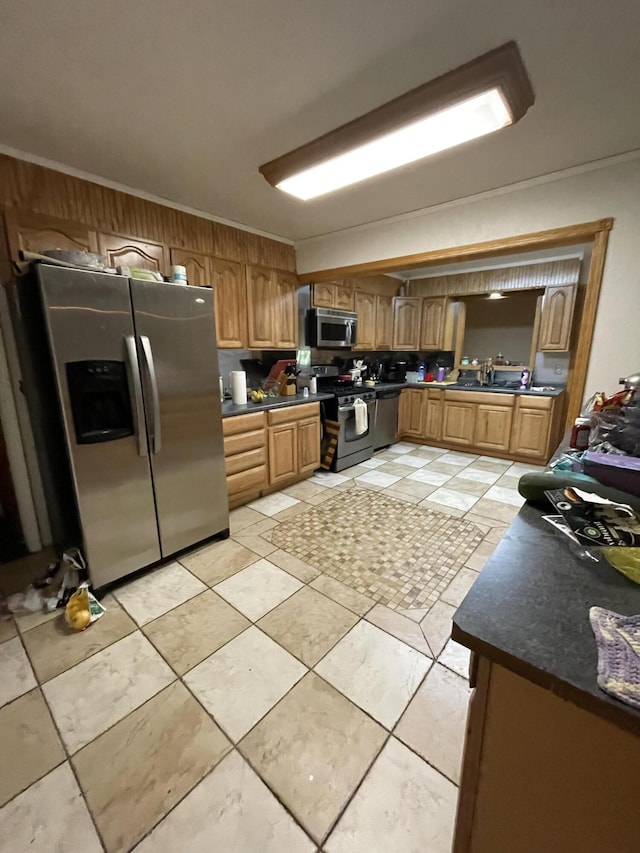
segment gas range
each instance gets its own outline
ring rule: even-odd
[[[318,385],[319,391],[333,394],[337,399],[339,405],[345,405],[354,402],[355,399],[362,399],[367,402],[377,399],[375,389],[356,385],[351,382],[342,382],[326,381],[321,378]]]

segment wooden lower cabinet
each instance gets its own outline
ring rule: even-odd
[[[458,445],[472,446],[474,444],[475,426],[477,407],[476,403],[454,400],[449,400],[445,397],[443,410],[442,433],[442,441]]]
[[[485,392],[440,390],[432,388],[407,388],[402,390],[400,401],[398,431],[399,438],[411,438],[440,446],[462,447],[502,458],[522,459],[541,464],[546,462],[560,439],[562,403],[554,398]]]
[[[223,419],[223,428],[225,461],[227,476],[227,486],[230,508],[238,506],[258,497],[267,486],[268,480],[267,435],[265,412],[258,412]]]
[[[476,412],[474,437],[473,444],[477,447],[490,450],[508,452],[510,447],[513,410],[511,402],[507,405],[495,405],[477,404]]]
[[[401,393],[400,399],[398,421],[398,434],[408,436],[423,437],[423,410],[424,406],[427,402],[426,392],[420,389],[404,389]]]
[[[296,422],[269,428],[268,444],[269,448],[269,484],[274,485],[289,480],[298,473],[298,445],[297,436],[298,430]]]
[[[442,436],[442,426],[444,403],[442,392],[436,392],[429,390],[427,394],[426,409],[423,422],[424,430],[423,434],[425,438],[434,441],[440,441]]]
[[[635,732],[620,726],[491,661],[481,656],[476,662],[475,688],[470,702],[458,800],[453,853],[627,853],[636,853],[640,848],[640,813],[637,808],[637,790],[629,781],[635,779],[640,762],[640,739]]]
[[[538,457],[546,455],[549,445],[552,420],[552,407],[546,404],[552,402],[550,398],[533,399],[520,397],[516,403],[510,447],[511,453],[525,456]]]
[[[303,474],[313,473],[320,466],[320,424],[318,416],[314,416],[303,421],[298,422],[297,443],[298,461],[298,473]]]

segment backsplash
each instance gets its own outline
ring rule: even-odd
[[[568,378],[570,361],[570,352],[537,352],[533,376],[534,385],[543,385],[566,386],[568,382]]]

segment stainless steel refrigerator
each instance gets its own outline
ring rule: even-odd
[[[17,318],[21,331],[24,382],[56,545],[81,544],[94,586],[98,588],[215,535],[228,535],[228,512],[212,290],[204,288],[176,285],[39,264],[17,283]]]

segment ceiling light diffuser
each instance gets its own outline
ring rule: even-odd
[[[511,42],[470,62],[283,156],[260,167],[260,171],[273,186],[301,199],[307,200],[385,172],[495,131],[518,121],[534,102],[534,95],[516,44]]]
[[[491,300],[495,300],[507,298],[500,292],[490,292],[487,298]]]

